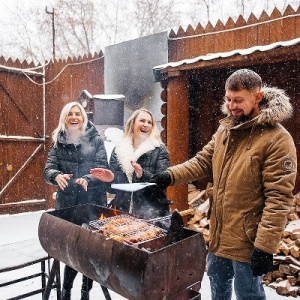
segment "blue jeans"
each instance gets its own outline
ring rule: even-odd
[[[237,300],[266,300],[264,289],[262,285],[262,276],[255,276],[254,278],[252,271],[250,263],[240,262],[216,256],[212,253],[208,253],[207,258],[207,274],[210,280],[212,300],[231,300],[232,294],[232,289],[233,277],[234,279],[234,287]]]

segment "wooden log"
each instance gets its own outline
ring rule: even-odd
[[[290,249],[290,253],[293,257],[298,258],[300,257],[300,248],[294,244]]]
[[[297,287],[290,287],[289,290],[289,295],[293,297],[297,297],[298,294],[299,296],[299,288]]]
[[[287,279],[291,285],[291,286],[295,286],[297,283],[297,279],[293,276],[287,276]]]
[[[300,197],[296,197],[298,198],[294,198],[294,201],[295,205],[300,206]]]
[[[293,233],[290,231],[284,230],[284,232],[282,234],[282,238],[286,238],[291,237],[289,236]]]
[[[289,264],[289,268],[291,276],[292,275],[294,275],[300,272],[300,266],[295,265],[293,264]]]
[[[280,278],[278,277],[283,277],[284,275],[283,271],[282,273],[279,269],[277,270],[275,270],[267,274],[271,274],[272,278],[273,279]]]
[[[293,221],[295,220],[299,220],[299,217],[297,213],[295,212],[290,214],[289,213],[288,218]]]
[[[279,295],[289,295],[289,289],[291,286],[288,280],[284,280],[277,283],[278,282],[271,282],[273,283],[269,284],[269,287],[274,288]]]
[[[289,265],[285,264],[280,264],[279,267],[279,271],[285,274],[290,275],[291,275],[291,271],[290,270]]]
[[[199,224],[200,223],[193,223],[195,224],[190,224],[188,227],[193,230],[199,232],[203,233],[204,229],[205,228],[201,228]]]
[[[291,256],[274,255],[273,260],[279,262],[285,262],[296,265],[297,266],[300,268],[300,261]]]
[[[287,256],[288,255],[289,255],[290,248],[288,247],[287,243],[286,243],[282,240],[279,245],[278,248],[278,250]]]
[[[195,209],[195,214],[199,215],[200,216],[207,212],[209,208],[209,199],[207,199],[207,200],[196,208]]]
[[[291,210],[289,211],[288,215],[293,214],[296,212],[296,208],[297,207],[293,206],[289,209]]]
[[[190,183],[188,185],[188,193],[192,192],[193,191],[198,190],[196,186],[194,184]]]
[[[300,271],[299,273],[294,275],[297,281],[297,284],[300,285]]]
[[[202,215],[202,216],[195,215],[187,222],[188,225],[197,223],[206,216]]]
[[[185,216],[190,215],[194,213],[194,210],[192,209],[186,209],[188,210],[183,210],[178,213],[182,216]]]
[[[284,278],[283,277],[279,277],[277,278],[276,278],[275,282],[278,283],[284,280]]]
[[[197,190],[195,191],[189,192],[188,195],[188,203],[191,207],[195,202],[200,201],[201,203],[201,199],[205,194],[205,190],[199,191],[201,190]]]
[[[292,232],[291,233],[290,238],[293,240],[300,239],[300,228],[294,228]]]
[[[288,247],[290,245],[293,244],[293,240],[289,237],[287,238],[282,238],[282,241],[287,244]]]
[[[201,221],[200,219],[200,223],[199,221],[200,226],[204,228],[208,226],[209,224],[208,219],[207,221],[207,217],[204,217]]]
[[[274,272],[270,272],[268,273],[263,275],[263,280],[264,284],[268,285],[273,281],[273,277],[274,278],[272,273]]]

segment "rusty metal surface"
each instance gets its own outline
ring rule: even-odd
[[[42,246],[50,255],[89,277],[101,284],[126,298],[134,300],[158,299],[191,299],[189,298],[176,298],[176,295],[181,294],[191,286],[196,285],[199,290],[204,272],[206,251],[204,239],[200,233],[185,228],[185,238],[171,245],[166,245],[165,236],[137,245],[124,244],[82,227],[82,223],[87,223],[98,218],[102,212],[107,217],[114,215],[114,211],[100,206],[92,205],[85,205],[79,207],[43,213],[40,220],[39,229],[39,238]]]

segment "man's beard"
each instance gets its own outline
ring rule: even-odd
[[[248,115],[243,114],[239,117],[235,117],[233,116],[235,126],[236,125],[241,124],[251,120],[252,118],[253,120],[254,107]]]

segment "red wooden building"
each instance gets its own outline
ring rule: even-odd
[[[300,93],[299,81],[300,69],[299,61],[300,57],[300,21],[299,8],[296,12],[289,6],[282,15],[276,8],[270,17],[264,12],[258,20],[252,13],[247,21],[240,17],[235,24],[231,18],[224,26],[220,21],[213,27],[209,23],[205,29],[199,25],[195,30],[189,26],[185,32],[180,28],[177,34],[171,31],[169,43],[169,63],[154,67],[154,73],[157,81],[161,82],[163,89],[161,97],[165,103],[162,107],[162,111],[165,116],[162,123],[164,127],[163,136],[169,150],[172,165],[183,162],[194,155],[198,151],[208,142],[218,126],[218,121],[222,118],[221,109],[224,93],[224,87],[225,81],[231,72],[240,68],[249,68],[259,73],[266,84],[284,89],[290,97],[294,110],[294,115],[284,125],[294,138],[298,153],[300,153],[300,136],[298,131],[300,127],[299,111]],[[187,208],[187,185],[168,187],[168,197],[177,201],[176,206],[179,210]],[[300,188],[300,181],[298,176],[294,192],[298,192]],[[205,188],[207,182],[201,181],[196,184],[201,188]]]

